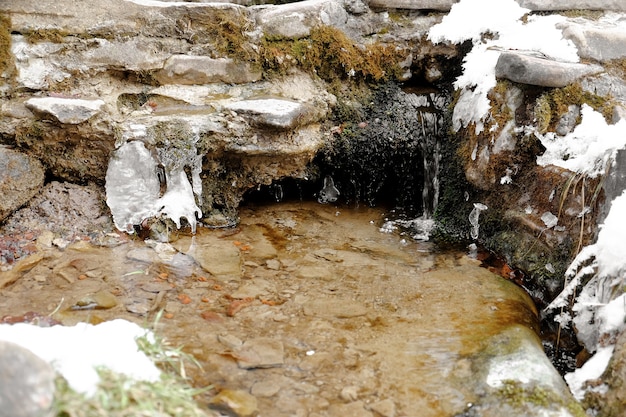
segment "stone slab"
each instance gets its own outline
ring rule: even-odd
[[[101,108],[105,104],[104,101],[99,99],[93,100],[66,98],[47,97],[41,98],[31,98],[25,102],[26,107],[35,113],[49,116],[64,124],[79,124],[85,122],[95,115],[100,112]]]
[[[603,72],[602,67],[595,65],[576,63],[557,62],[549,59],[541,58],[520,53],[508,52],[503,52],[498,59],[495,70],[497,78],[504,78],[522,84],[534,85],[546,87],[564,87],[587,75]]]
[[[308,105],[291,100],[287,100],[278,98],[264,98],[260,99],[241,100],[227,105],[225,107],[249,119],[253,124],[282,129],[293,129],[298,126],[305,124],[310,114],[315,113]]]
[[[567,22],[561,25],[564,38],[571,40],[577,46],[579,57],[587,59],[593,59],[602,62],[618,59],[622,59],[626,57],[626,24],[618,24],[606,22],[587,22],[583,24],[571,22]]]
[[[157,73],[154,77],[162,84],[170,84],[199,85],[222,82],[227,83],[248,83],[257,81],[261,79],[262,74],[260,70],[253,70],[248,63],[238,63],[229,58],[213,58],[206,56],[175,55],[167,59],[162,70]]]

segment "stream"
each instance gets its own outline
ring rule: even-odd
[[[544,384],[562,393],[567,390],[543,353],[537,334],[537,312],[530,298],[514,284],[490,272],[467,252],[438,248],[434,243],[414,241],[406,233],[387,227],[385,210],[366,207],[354,208],[300,201],[271,204],[251,204],[241,208],[239,226],[229,229],[198,228],[197,234],[172,231],[169,245],[113,232],[97,246],[77,240],[62,251],[39,239],[37,251],[3,274],[0,295],[0,316],[18,316],[30,311],[48,315],[68,326],[81,321],[96,323],[121,317],[143,325],[152,324],[158,312],[163,312],[156,329],[173,346],[183,346],[203,367],[186,369],[195,386],[214,386],[200,401],[213,402],[215,394],[235,396],[260,416],[416,416],[426,417],[498,415],[471,411],[483,408],[497,414],[507,399],[500,396],[511,380]]]

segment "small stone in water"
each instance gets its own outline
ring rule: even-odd
[[[236,390],[224,389],[209,402],[209,407],[232,416],[239,417],[244,417],[253,416],[257,411],[257,398],[246,392],[241,390]]]

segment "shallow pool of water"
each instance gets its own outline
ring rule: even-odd
[[[355,209],[307,202],[295,202],[241,208],[241,223],[234,229],[199,229],[195,236],[179,232],[171,244],[147,242],[113,234],[103,247],[78,242],[63,250],[44,248],[3,274],[0,296],[0,317],[34,311],[44,315],[56,311],[52,316],[65,324],[123,318],[149,325],[160,310],[164,313],[156,329],[174,346],[182,345],[201,362],[202,370],[190,366],[188,372],[198,386],[214,385],[204,401],[223,389],[244,391],[256,399],[259,416],[366,416],[370,415],[440,417],[461,414],[484,393],[473,376],[480,373],[478,358],[496,336],[515,327],[536,330],[536,311],[528,296],[513,284],[489,272],[464,252],[443,250],[430,243],[416,242],[398,233],[384,233],[385,212],[372,208]]]

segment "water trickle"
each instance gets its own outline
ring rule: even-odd
[[[481,203],[474,203],[474,207],[470,213],[469,217],[469,221],[471,226],[470,234],[472,239],[474,240],[478,239],[479,233],[479,227],[480,229],[479,221],[480,213],[488,208],[487,206]]]
[[[340,194],[339,190],[335,186],[334,182],[331,176],[326,176],[324,179],[323,188],[319,191],[318,202],[323,204],[336,202]]]

